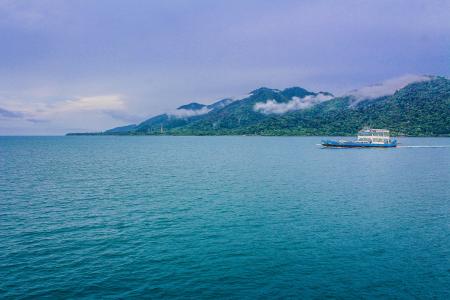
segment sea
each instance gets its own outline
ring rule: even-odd
[[[0,137],[0,299],[7,299],[245,299],[450,299],[450,138],[400,138],[400,147],[389,149],[323,149],[319,144],[322,137],[267,137],[245,136],[213,137],[133,136],[63,136],[57,137]]]

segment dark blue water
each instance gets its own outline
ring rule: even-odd
[[[48,297],[53,298],[158,298],[165,297],[200,298],[401,298],[450,298],[450,147],[379,149],[321,149],[316,145],[321,138],[217,137],[1,137],[0,145],[0,298]],[[406,138],[401,140],[404,146],[450,146],[450,138]]]

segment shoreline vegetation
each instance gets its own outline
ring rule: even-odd
[[[327,92],[312,92],[300,87],[293,87],[282,90],[266,88],[260,88],[239,99],[226,98],[207,105],[193,102],[179,107],[174,111],[152,117],[138,124],[127,125],[110,129],[103,132],[67,133],[68,136],[82,135],[151,136],[276,136],[353,136],[364,127],[389,129],[393,136],[430,137],[450,137],[450,80],[444,77],[434,76],[423,76],[419,81],[413,82],[388,94],[379,92],[382,86],[374,86],[375,90],[363,93],[359,91],[339,97]]]
[[[206,137],[210,136],[219,137],[233,137],[237,136],[244,137],[322,137],[326,136],[333,137],[353,137],[357,135],[357,131],[353,134],[308,134],[256,134],[122,134],[116,133],[116,134],[100,132],[97,133],[94,132],[90,133],[68,133],[63,136],[112,136],[131,137],[133,136],[137,137],[146,136],[151,137],[158,136],[189,137]],[[448,134],[434,135],[404,135],[396,134],[391,132],[391,136],[396,137],[400,137],[429,138],[431,137],[436,138],[443,138],[450,137],[450,133]]]

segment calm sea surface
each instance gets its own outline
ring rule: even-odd
[[[321,139],[314,137],[0,137],[0,298],[100,298],[160,298],[164,297],[197,298],[375,298],[450,298],[450,138],[405,138],[400,140],[403,146],[448,146],[444,147],[403,147],[395,149],[322,149],[316,145]]]

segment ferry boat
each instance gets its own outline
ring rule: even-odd
[[[352,141],[338,140],[339,141],[329,140],[322,140],[322,146],[327,147],[353,148],[356,147],[375,147],[388,148],[397,146],[397,140],[390,137],[389,130],[381,129],[374,129],[366,128],[358,132],[357,140]]]

